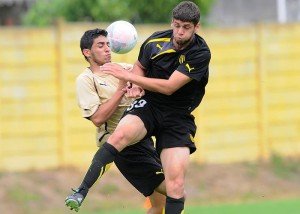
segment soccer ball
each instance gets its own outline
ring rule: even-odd
[[[130,23],[126,21],[120,20],[121,21],[116,21],[110,24],[107,28],[108,35],[108,39],[110,43],[110,48],[112,52],[119,54],[123,54],[127,53],[132,50],[135,46],[136,45],[138,36],[137,37],[137,32],[134,26]]]

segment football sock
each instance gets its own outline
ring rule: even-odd
[[[116,155],[119,153],[117,149],[113,146],[105,142],[98,150],[95,154],[91,164],[79,188],[80,193],[85,197],[87,195],[88,191],[97,180],[100,177],[106,172],[109,167],[109,166],[114,160]]]
[[[182,198],[177,199],[167,196],[166,199],[166,201],[165,214],[183,214],[184,212],[184,200],[183,196]]]

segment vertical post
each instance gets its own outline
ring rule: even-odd
[[[66,115],[67,117],[66,110],[66,98],[65,94],[66,94],[65,86],[64,82],[65,82],[64,68],[63,41],[63,36],[64,22],[62,19],[58,19],[55,26],[56,34],[56,73],[57,103],[57,151],[58,163],[60,167],[66,165],[66,150],[67,144],[66,146],[67,141],[66,134],[67,134],[66,127]]]
[[[2,124],[3,119],[2,121],[1,117],[2,119],[2,114],[0,110],[0,144],[1,145],[2,145],[1,147],[0,145],[0,170],[4,169],[3,168],[3,156],[2,152],[3,146],[2,138],[2,129],[3,131]],[[3,107],[2,102],[2,98],[1,100],[2,94],[2,89],[1,91],[2,83],[0,78],[0,106]]]
[[[1,110],[0,112],[0,169],[1,171],[4,167],[4,157],[3,146],[4,148],[3,141],[3,133],[4,125],[5,125],[2,118],[3,114]],[[3,105],[3,95],[4,97],[3,90],[3,84],[2,75],[0,75],[0,106],[1,108],[5,108]],[[5,38],[5,35],[8,35],[4,33],[5,31],[5,29],[1,29],[0,27],[0,38],[2,42]],[[5,57],[1,57],[0,60],[0,65],[2,66],[0,70],[4,69],[3,68],[3,65],[5,65]],[[0,44],[1,51],[5,48],[1,45]],[[9,48],[12,49],[11,45],[10,44]]]
[[[286,0],[277,0],[277,19],[279,23],[286,23],[287,19],[287,15]]]
[[[265,60],[266,62],[265,52],[264,41],[263,37],[264,29],[263,25],[258,25],[256,29],[257,39],[257,67],[256,72],[257,94],[257,113],[258,121],[257,125],[258,133],[258,151],[259,149],[258,159],[265,160],[269,157],[270,153],[270,148],[268,144],[268,136],[267,132],[268,128],[268,110],[267,93],[266,84],[267,86],[266,78],[267,74],[266,73]]]

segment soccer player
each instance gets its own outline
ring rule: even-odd
[[[126,82],[104,73],[100,70],[100,66],[111,61],[111,52],[106,31],[102,29],[87,30],[82,37],[80,43],[80,47],[85,59],[89,62],[90,66],[82,73],[78,76],[76,81],[78,102],[82,112],[82,116],[90,120],[97,128],[97,145],[101,148],[107,139],[116,127],[125,109],[129,107],[133,99],[128,97],[139,97],[144,91],[138,87],[126,87]],[[163,208],[165,203],[165,197],[154,190],[159,186],[163,189],[164,176],[161,172],[162,168],[157,152],[156,152],[151,138],[146,139],[126,148],[115,157],[114,161],[119,170],[124,176],[136,189],[149,198],[152,206],[148,211],[149,214],[161,214]],[[78,211],[81,204],[84,198],[80,199],[79,192],[87,192],[83,183],[71,196],[67,197],[65,202],[67,206],[76,211]],[[102,167],[98,160],[94,158],[93,163],[96,168],[100,170],[98,176],[102,176],[104,172],[108,169],[108,166]],[[132,65],[122,63],[121,67],[129,71],[132,69]]]
[[[156,149],[160,155],[165,177],[167,194],[165,210],[165,214],[179,214],[184,212],[185,192],[184,183],[189,161],[189,155],[197,150],[193,138],[197,129],[192,112],[200,103],[204,95],[209,75],[209,65],[211,54],[205,40],[195,33],[199,29],[200,13],[198,6],[194,3],[189,1],[183,1],[173,9],[172,14],[171,30],[156,32],[149,37],[143,44],[140,49],[138,60],[135,64],[132,72],[128,72],[117,64],[109,63],[103,65],[101,69],[104,73],[111,74],[117,78],[141,86],[145,91],[145,95],[132,103],[131,107],[127,109],[126,114],[120,121],[116,129],[94,156],[94,161],[102,163],[101,167],[104,167],[115,159],[116,155],[127,146],[141,140],[152,136],[156,136]],[[91,187],[97,179],[99,168],[92,164],[83,181],[87,189]]]

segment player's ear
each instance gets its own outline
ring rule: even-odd
[[[82,52],[84,56],[88,58],[89,56],[90,58],[90,54],[91,54],[89,49],[83,49]]]
[[[195,26],[195,30],[196,32],[199,31],[200,27],[200,24],[198,22]]]

